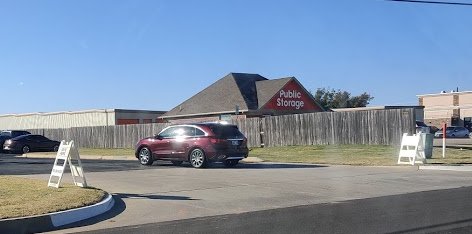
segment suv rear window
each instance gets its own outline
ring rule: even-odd
[[[239,130],[237,126],[233,125],[215,125],[210,127],[214,134],[219,138],[229,139],[234,138],[243,138],[244,136]]]
[[[416,121],[417,128],[418,127],[428,127],[424,122],[420,121]]]
[[[10,137],[11,136],[11,132],[9,131],[2,131],[1,133],[0,131],[0,136],[5,136]]]
[[[10,137],[14,138],[18,136],[30,134],[30,132],[26,131],[2,131],[1,133],[0,131],[0,136],[3,136]]]
[[[12,137],[15,137],[23,135],[31,134],[30,132],[24,131],[12,131]]]

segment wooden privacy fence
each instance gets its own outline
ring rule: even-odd
[[[262,128],[264,132],[263,137],[263,141],[264,145],[270,147],[277,146],[300,145],[350,144],[391,145],[399,144],[403,133],[415,133],[415,122],[414,109],[395,109],[393,110],[381,110],[342,112],[328,112],[293,115],[275,116],[261,119]]]
[[[344,112],[327,112],[276,116],[261,118],[253,118],[234,120],[233,123],[238,125],[240,130],[248,137],[248,147],[258,147],[262,144],[267,147],[297,145],[351,144],[393,145],[400,144],[402,133],[415,133],[415,114],[414,109],[377,110]],[[101,148],[133,148],[138,140],[147,137],[154,135],[171,124],[157,123],[151,124],[124,125],[112,126],[84,127],[61,129],[34,129],[28,131],[38,134],[42,134],[49,138],[59,140],[74,140],[80,147]]]
[[[41,134],[51,139],[59,140],[73,140],[79,147],[94,148],[133,148],[141,138],[152,136],[171,124],[159,123],[155,123],[151,124],[122,125],[112,126],[81,127],[60,129],[37,129],[27,130],[34,134]]]

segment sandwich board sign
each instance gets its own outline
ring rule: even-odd
[[[79,154],[78,150],[75,146],[73,141],[67,142],[63,140],[60,145],[55,160],[48,183],[48,187],[52,187],[59,188],[67,164],[69,164],[71,174],[75,185],[81,187],[87,187],[87,185]]]
[[[406,133],[404,133],[402,139],[401,146],[400,150],[397,164],[406,164],[415,165],[415,163],[426,163],[425,153],[424,150],[424,146],[421,134],[418,134],[410,136]]]

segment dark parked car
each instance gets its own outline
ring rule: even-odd
[[[431,131],[431,130],[430,126],[426,125],[424,122],[420,121],[416,121],[416,133],[430,133]]]
[[[464,127],[458,126],[451,126],[446,128],[446,136],[447,138],[462,137],[469,137],[470,132],[469,131],[469,130]],[[442,129],[440,130],[439,130],[435,133],[435,137],[443,137],[443,133]]]
[[[17,137],[23,135],[31,134],[31,133],[27,131],[15,130],[5,130],[0,132],[0,147],[1,145],[2,147],[6,140]],[[3,146],[1,150],[0,148],[0,152],[3,151]]]
[[[3,145],[3,150],[16,153],[26,153],[36,151],[57,151],[59,147],[60,142],[49,139],[41,135],[34,135],[30,134],[28,135],[24,135],[13,138],[5,141]]]
[[[170,161],[175,165],[179,165],[185,161],[189,162],[194,168],[201,168],[205,167],[212,162],[222,162],[228,167],[232,167],[238,164],[239,160],[248,157],[247,139],[239,130],[236,125],[232,125],[216,123],[200,123],[198,124],[176,125],[165,128],[158,134],[153,137],[146,138],[139,141],[136,146],[135,154],[142,165],[151,165],[154,160],[166,160]]]

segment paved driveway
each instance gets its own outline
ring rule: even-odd
[[[246,212],[304,205],[327,203],[337,203],[350,200],[425,191],[472,186],[472,172],[436,171],[419,171],[414,167],[368,167],[303,165],[299,164],[279,164],[263,163],[238,165],[237,168],[229,169],[217,166],[207,169],[195,169],[188,166],[176,167],[168,165],[145,167],[130,165],[130,170],[123,170],[127,166],[113,161],[96,161],[95,164],[101,164],[107,171],[87,170],[93,167],[94,161],[87,161],[84,165],[89,185],[101,188],[115,195],[118,205],[112,212],[104,216],[82,223],[87,226],[73,228],[67,231],[82,231],[176,220],[226,214],[237,214]],[[47,180],[49,174],[22,175]],[[29,167],[47,167],[45,163],[30,164]],[[9,162],[2,159],[0,171],[4,170],[3,166]],[[65,174],[65,180],[70,181],[70,175]],[[25,164],[31,159],[22,159]],[[17,161],[9,166],[22,163]],[[35,162],[44,162],[35,158]]]
[[[457,147],[472,148],[472,138],[447,138],[446,141],[446,146],[451,147]],[[434,138],[433,143],[433,145],[438,147],[443,145],[443,139],[441,138]]]

